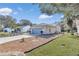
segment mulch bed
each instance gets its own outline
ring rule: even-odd
[[[19,51],[25,53],[29,52],[34,49],[42,45],[47,43],[48,42],[52,40],[53,39],[49,39],[38,37],[32,37],[30,38],[25,38],[21,40],[18,40],[9,42],[2,44],[0,44],[0,53],[9,52],[15,51]]]

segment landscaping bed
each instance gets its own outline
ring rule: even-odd
[[[45,44],[46,44],[52,40],[54,40],[49,38],[50,39],[48,39],[40,37],[32,37],[30,38],[25,38],[18,40],[13,41],[2,44],[0,44],[0,53],[4,53],[16,51],[18,52],[27,53]],[[57,37],[52,37],[55,38]]]

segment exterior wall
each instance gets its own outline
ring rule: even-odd
[[[56,29],[54,28],[50,28],[48,29],[44,29],[44,34],[52,34],[56,32]]]
[[[3,31],[6,32],[10,32],[8,33],[12,32],[12,29],[10,28],[4,28]]]
[[[43,34],[52,34],[56,32],[56,28],[55,27],[49,28],[41,28],[37,27],[39,28],[31,28],[31,34],[34,34],[41,35],[41,31],[43,31],[42,35]]]
[[[30,30],[30,26],[24,26],[21,28],[21,32],[26,32]]]
[[[51,29],[51,33],[56,33],[56,27]]]
[[[51,25],[43,25],[39,24],[41,25],[33,25],[30,30],[31,32],[31,34],[35,34],[40,35],[41,33],[42,30],[44,32],[41,34],[49,34],[60,33],[61,32],[61,28],[59,24],[53,26]]]
[[[56,32],[59,33],[61,32],[61,28],[58,24],[56,27]]]

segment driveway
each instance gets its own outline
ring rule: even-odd
[[[29,35],[18,35],[18,36],[6,37],[4,37],[0,38],[0,44],[1,44],[12,41],[17,40],[19,40],[23,38],[28,38],[33,36]]]

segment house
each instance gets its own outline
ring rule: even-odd
[[[8,28],[3,28],[3,32],[11,32],[19,33],[23,32],[21,33],[29,31],[30,27],[29,25],[25,26],[21,26],[14,29]]]
[[[31,29],[29,30],[31,30],[31,34],[39,35],[44,34],[50,34],[59,33],[60,31],[60,27],[59,26],[55,26],[47,24],[39,24],[37,25],[32,25]]]
[[[61,26],[62,25],[59,24],[55,25],[56,34],[57,33],[61,33]]]
[[[30,26],[31,25],[23,26],[19,27],[15,29],[8,28],[4,28],[3,31],[5,32],[9,32],[12,33],[10,32],[19,33],[27,33],[27,32],[34,35],[49,34],[60,33],[61,31],[61,29],[59,25],[55,25],[47,24],[36,24],[38,25],[34,25]]]
[[[12,29],[10,28],[3,28],[3,32],[7,32],[11,33],[12,31]]]
[[[22,26],[21,28],[21,32],[28,32],[30,30],[31,26],[29,25],[25,26]]]

